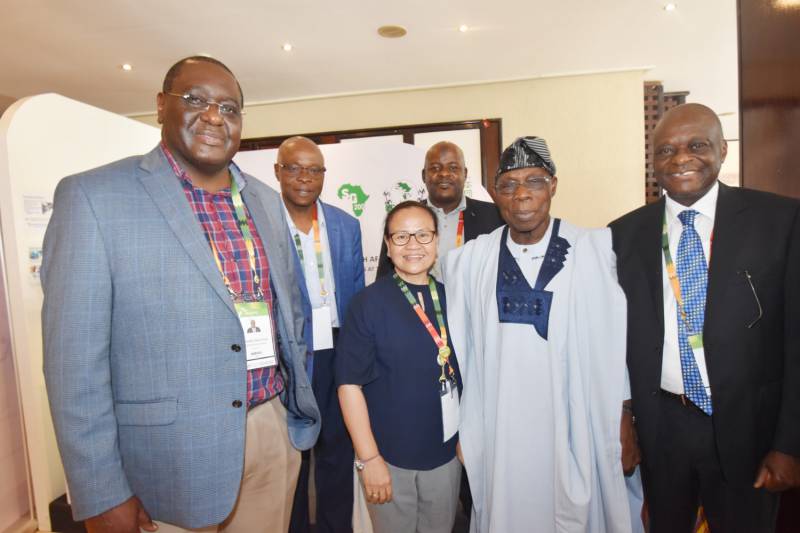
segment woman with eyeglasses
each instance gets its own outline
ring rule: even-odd
[[[395,273],[381,278],[352,298],[337,347],[336,374],[339,398],[346,425],[352,439],[356,455],[355,467],[359,472],[375,533],[450,533],[454,522],[462,468],[456,456],[459,396],[461,379],[448,334],[444,288],[429,275],[437,254],[437,220],[433,211],[421,202],[407,201],[395,206],[386,217],[384,237]]]

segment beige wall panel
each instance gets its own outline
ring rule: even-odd
[[[502,118],[503,142],[507,145],[520,135],[535,135],[545,137],[558,167],[559,185],[553,208],[555,214],[583,226],[603,226],[612,219],[644,203],[644,163],[643,70],[559,77],[454,87],[310,99],[248,106],[244,120],[244,137],[253,137],[466,120],[480,118]],[[155,126],[155,116],[135,117]]]

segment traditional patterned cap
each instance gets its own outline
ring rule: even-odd
[[[554,177],[556,173],[556,166],[551,157],[546,142],[543,138],[532,136],[518,138],[501,153],[499,168],[497,175],[510,171],[522,168],[539,167],[544,169],[549,172]]]

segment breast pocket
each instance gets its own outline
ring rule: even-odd
[[[149,401],[121,402],[115,402],[115,410],[117,421],[120,426],[161,426],[173,424],[177,415],[177,398],[166,398]]]

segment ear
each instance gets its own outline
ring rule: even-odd
[[[721,159],[720,164],[724,163],[725,159],[726,159],[728,147],[726,139],[722,139],[721,144]]]
[[[273,167],[274,169],[274,173],[277,180],[280,183],[279,169],[280,167],[278,163],[276,162]]]
[[[157,120],[158,124],[163,124],[164,104],[165,106],[166,95],[162,92],[157,93]]]
[[[426,183],[425,169],[423,168],[421,171],[421,176],[423,184],[427,184]]]
[[[551,180],[551,185],[550,183],[551,189],[551,197],[555,196],[556,193],[558,180],[556,176],[553,176]]]
[[[386,254],[388,258],[391,258],[391,254],[390,249],[391,249],[389,239],[385,237],[383,239],[386,246]]]

